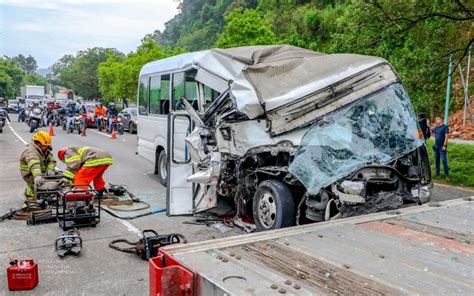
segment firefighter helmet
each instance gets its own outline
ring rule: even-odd
[[[32,138],[32,140],[35,142],[39,142],[41,145],[50,147],[51,145],[51,137],[47,132],[43,131],[38,131]]]
[[[63,147],[65,148],[62,148],[59,150],[57,156],[58,154],[58,159],[62,161],[63,161],[64,157],[64,155],[66,151],[69,148]]]

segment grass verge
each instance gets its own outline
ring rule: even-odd
[[[454,185],[457,185],[474,188],[474,145],[470,144],[461,144],[448,142],[447,155],[449,171],[449,180],[444,180],[442,162],[441,163],[441,173],[439,177],[435,177],[435,167],[433,147],[434,145],[434,140],[427,140],[427,148],[429,155],[433,179],[437,182]]]

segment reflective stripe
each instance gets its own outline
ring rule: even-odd
[[[20,164],[20,171],[24,172],[28,172],[29,170],[29,169],[28,165]]]
[[[90,148],[88,147],[83,147],[81,148],[80,148],[77,150],[80,157],[82,159],[84,152],[88,149]]]
[[[86,167],[91,167],[103,165],[109,165],[113,164],[113,159],[111,158],[101,158],[99,159],[89,160],[85,162],[83,166]]]
[[[75,175],[75,174],[68,170],[66,170],[63,174],[66,178],[73,179]]]
[[[47,169],[55,169],[56,166],[55,163],[50,162],[47,167]]]
[[[68,158],[65,159],[65,163],[69,162],[80,161],[81,159],[82,158],[78,155],[73,155],[75,156],[72,156]]]
[[[31,166],[38,163],[39,165],[40,161],[37,159],[32,159],[34,160],[30,160],[27,164],[28,168],[31,168]]]
[[[25,193],[26,197],[34,197],[34,192],[33,187],[28,184],[25,190]]]
[[[42,175],[42,173],[40,169],[33,169],[31,172],[33,176],[36,176],[34,177]]]

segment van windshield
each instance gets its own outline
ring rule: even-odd
[[[416,117],[407,94],[401,84],[393,84],[360,100],[351,105],[320,118],[308,131],[303,138],[299,150],[288,170],[306,187],[309,194],[316,194],[323,188],[354,172],[360,168],[373,163],[386,164],[406,154],[423,145],[424,141],[418,137]]]

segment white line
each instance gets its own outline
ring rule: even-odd
[[[107,134],[104,134],[104,133],[93,130],[88,130],[91,132],[93,132],[100,135],[110,138],[111,137]]]
[[[8,120],[7,124],[8,122],[9,127],[11,130],[20,141],[24,143],[24,145],[27,145],[27,142],[15,131],[11,125],[11,124]]]
[[[116,218],[116,220],[117,220],[125,226],[126,226],[128,231],[134,233],[140,237],[141,237],[141,234],[140,230],[133,225],[129,222],[127,220],[123,220]]]

